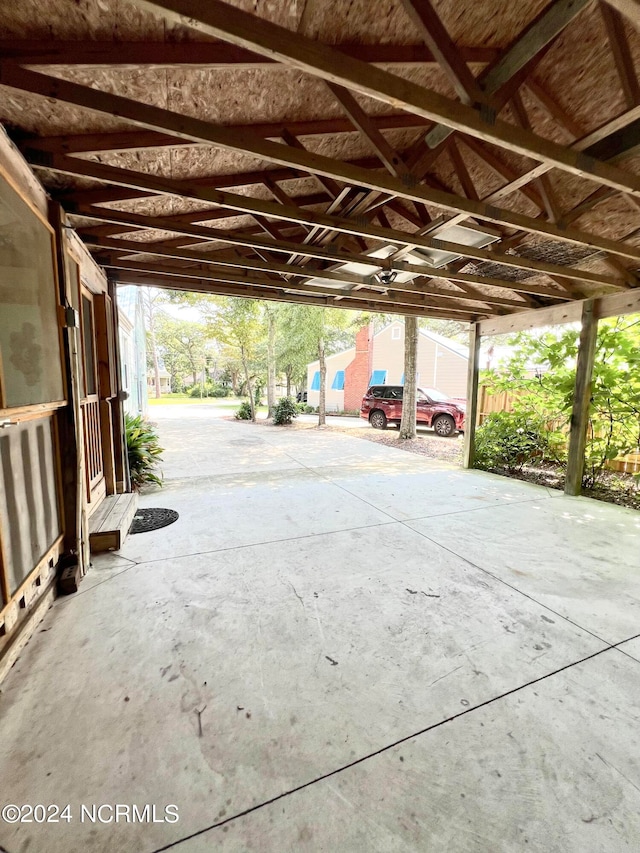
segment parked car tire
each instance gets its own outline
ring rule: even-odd
[[[455,421],[450,415],[442,414],[433,419],[432,426],[437,435],[444,437],[449,437],[455,434],[456,430]]]
[[[373,428],[378,429],[385,430],[387,427],[387,418],[384,412],[378,409],[372,412],[369,417],[370,424]]]

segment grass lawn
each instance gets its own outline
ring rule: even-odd
[[[148,402],[151,407],[158,405],[182,405],[186,404],[203,405],[201,404],[213,405],[219,409],[227,409],[234,411],[239,408],[240,404],[246,400],[232,397],[222,398],[207,397],[203,398],[194,397],[184,394],[172,394],[168,395],[164,395],[159,398],[149,397]],[[261,406],[257,407],[257,412],[267,412],[267,406]]]

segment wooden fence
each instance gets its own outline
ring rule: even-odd
[[[488,415],[495,412],[508,411],[513,411],[516,395],[504,391],[492,394],[486,386],[480,385],[478,392],[478,424],[482,424]],[[608,461],[606,467],[617,472],[630,474],[640,472],[640,446],[634,452]]]

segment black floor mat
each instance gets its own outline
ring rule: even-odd
[[[170,525],[178,519],[179,515],[176,511],[164,508],[142,508],[137,511],[129,531],[132,534],[148,532]]]

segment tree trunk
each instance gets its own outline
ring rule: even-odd
[[[249,374],[248,363],[245,352],[244,347],[241,347],[241,357],[245,376],[246,388],[249,398],[251,413],[251,419],[254,423],[256,420],[256,409],[251,382]]]
[[[286,394],[287,396],[291,396],[291,374],[288,372],[286,372]]]
[[[154,371],[155,398],[161,398],[161,386],[159,370],[159,362],[155,330],[155,308],[148,288],[145,288],[145,299],[146,305],[147,321]]]
[[[416,316],[405,316],[404,368],[405,377],[403,397],[402,416],[399,439],[414,439],[416,435],[416,370],[418,339],[418,320]]]
[[[232,392],[235,397],[239,397],[238,380],[238,372],[235,370],[231,370],[230,373],[232,389]]]
[[[319,370],[320,376],[319,407],[318,426],[322,426],[326,424],[326,371],[325,348],[325,342],[322,336],[318,341]]]
[[[276,334],[276,320],[275,313],[271,310],[267,311],[268,321],[267,365],[268,378],[267,379],[267,390],[268,418],[273,418],[275,407],[276,379],[276,356],[275,352]]]

